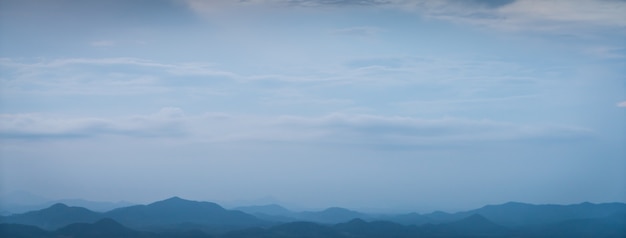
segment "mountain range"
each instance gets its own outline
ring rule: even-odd
[[[104,212],[117,208],[130,206],[135,204],[129,202],[121,201],[115,202],[93,201],[82,199],[51,199],[23,191],[14,191],[10,193],[0,195],[0,215],[6,215],[17,214],[46,208],[58,203],[62,203],[71,206],[83,207],[93,211]]]
[[[600,204],[584,203],[572,205],[536,205],[512,202],[499,205],[490,205],[469,211],[454,213],[435,212],[426,214],[411,213],[394,215],[384,215],[368,214],[336,207],[318,211],[294,212],[277,205],[239,207],[233,210],[225,209],[216,203],[185,200],[177,197],[167,199],[145,205],[137,205],[114,209],[106,212],[96,212],[85,208],[56,204],[44,209],[0,217],[0,237],[203,237],[365,237],[556,237],[626,237],[626,203],[608,203]]]

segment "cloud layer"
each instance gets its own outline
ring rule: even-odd
[[[584,128],[548,125],[524,125],[486,120],[476,120],[455,118],[425,119],[407,117],[358,114],[335,114],[313,117],[291,116],[250,116],[221,113],[205,113],[198,115],[186,115],[180,108],[164,108],[152,114],[118,118],[76,117],[59,117],[37,114],[3,114],[0,118],[0,136],[5,139],[34,139],[99,137],[108,136],[171,138],[202,142],[228,142],[247,141],[270,142],[274,141],[365,145],[365,144],[382,146],[391,145],[401,146],[420,145],[454,145],[458,143],[473,143],[502,141],[537,140],[545,139],[554,141],[587,138],[592,135],[592,131]]]
[[[187,2],[190,8],[201,13],[215,14],[218,9],[244,7],[250,8],[286,6],[311,7],[330,7],[353,6],[375,7],[396,9],[418,13],[426,17],[448,20],[456,22],[482,25],[505,30],[544,31],[563,31],[571,33],[576,28],[584,27],[588,30],[595,27],[615,27],[623,29],[626,25],[626,18],[623,13],[626,9],[626,2],[617,0],[475,0],[469,1],[447,0],[367,0],[363,1],[341,0],[256,0],[239,2],[223,1],[188,0]]]

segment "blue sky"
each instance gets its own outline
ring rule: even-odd
[[[176,195],[192,199],[237,203],[273,200],[297,207],[315,208],[338,206],[359,209],[398,211],[456,210],[509,201],[537,203],[626,202],[626,14],[626,2],[615,0],[504,0],[500,1],[316,0],[251,0],[247,1],[203,0],[64,1],[4,0],[0,2],[0,160],[2,193],[21,190],[53,198],[77,197],[95,200],[148,202]]]

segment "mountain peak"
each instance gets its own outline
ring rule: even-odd
[[[183,199],[177,196],[173,196],[173,197],[168,198],[162,201],[189,201],[184,199]]]
[[[199,203],[199,202],[188,200],[176,196],[168,198],[167,199],[155,202],[149,205],[161,205],[168,204],[173,205],[186,204]]]
[[[57,203],[53,204],[50,208],[67,208],[70,206],[65,205],[67,204],[61,203]]]
[[[352,211],[350,210],[345,208],[337,207],[330,207],[326,209],[325,208],[324,212],[339,212]]]

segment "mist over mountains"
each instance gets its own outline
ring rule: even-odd
[[[423,214],[414,213],[398,214],[371,214],[337,207],[333,207],[319,211],[294,212],[276,204],[240,207],[230,210],[212,202],[192,201],[175,197],[148,204],[123,207],[104,212],[97,212],[84,208],[58,203],[44,209],[0,217],[0,236],[5,237],[39,237],[43,238],[64,237],[247,237],[556,237],[626,237],[626,203],[604,203],[600,204],[586,203],[567,205],[537,205],[513,202],[496,205],[489,205],[472,210],[454,213],[435,212]]]
[[[3,194],[0,197],[0,215],[7,215],[20,213],[47,208],[58,203],[62,203],[71,206],[75,206],[87,208],[87,209],[100,212],[105,212],[116,208],[130,206],[135,204],[124,201],[113,202],[101,201],[93,201],[82,199],[52,199],[41,196],[24,191],[17,190],[9,193]]]

